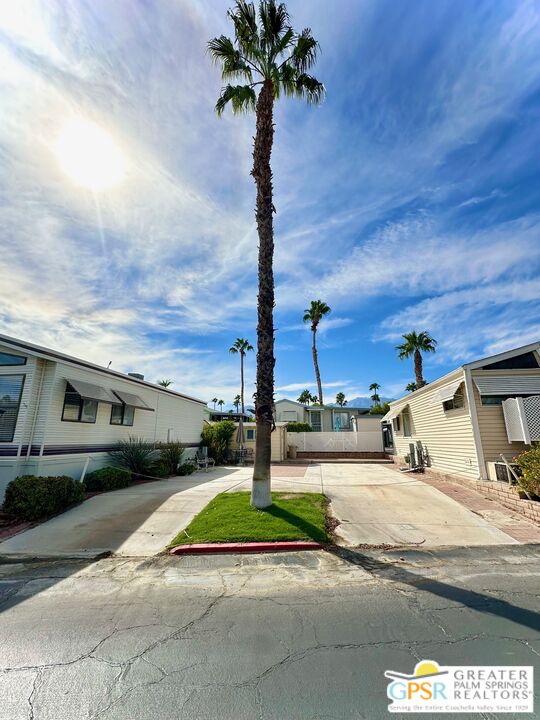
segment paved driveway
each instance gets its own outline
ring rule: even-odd
[[[420,545],[424,547],[512,544],[518,542],[503,530],[513,522],[510,516],[494,509],[487,520],[423,481],[417,476],[401,474],[382,465],[336,463],[305,466],[279,466],[273,469],[273,490],[324,492],[330,499],[332,512],[341,522],[336,532],[344,545]],[[124,556],[152,556],[162,551],[174,536],[218,493],[227,491],[250,490],[252,472],[251,468],[219,468],[207,473],[138,485],[121,490],[96,496],[67,512],[43,524],[0,543],[0,555],[61,556],[92,556],[108,551]]]

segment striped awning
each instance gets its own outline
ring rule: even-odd
[[[382,418],[382,421],[389,422],[396,418],[400,414],[405,411],[409,407],[408,403],[398,408],[391,408],[389,412]]]
[[[112,392],[103,387],[82,381],[69,378],[65,379],[82,398],[112,404],[119,402]]]
[[[538,375],[486,376],[488,375],[476,376],[472,377],[481,395],[540,395],[540,374]]]
[[[129,393],[124,391],[114,390],[114,393],[117,397],[114,402],[118,404],[118,399],[126,405],[139,409],[143,410],[154,411],[146,402],[137,395]]]
[[[437,405],[453,399],[463,380],[461,379],[448,385],[437,391],[434,395],[430,404]]]

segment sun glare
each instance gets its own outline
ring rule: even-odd
[[[97,191],[103,190],[113,187],[123,180],[126,170],[126,163],[124,155],[107,132],[93,122],[78,118],[72,118],[65,123],[61,130],[56,143],[55,149],[59,164],[64,173],[76,184]]]

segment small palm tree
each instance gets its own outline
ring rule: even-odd
[[[422,353],[434,353],[436,350],[437,341],[432,338],[426,330],[419,333],[413,331],[402,335],[404,342],[396,347],[399,359],[406,359],[413,355],[416,383],[417,389],[422,387],[426,383],[423,377],[423,364]]]
[[[302,392],[297,399],[297,403],[298,402],[308,406],[311,401],[312,397],[310,391],[306,389],[306,390],[302,391]]]
[[[373,393],[371,396],[371,400],[372,400],[374,404],[376,404],[380,402],[380,397],[378,393],[378,391],[381,387],[378,383],[374,382],[369,386],[369,390]]]
[[[166,388],[174,384],[172,380],[170,379],[161,379],[163,380],[159,380],[157,384],[165,388]]]
[[[241,399],[240,395],[236,395],[233,402],[233,406],[235,407],[237,412],[238,412],[240,404],[241,404]],[[245,410],[241,411],[244,412],[244,411]]]
[[[336,394],[336,403],[340,406],[342,407],[347,404],[347,400],[345,398],[345,394],[342,392],[340,392]]]
[[[312,354],[316,378],[319,399],[319,403],[323,405],[323,397],[321,380],[318,362],[318,358],[316,344],[316,335],[318,326],[322,318],[331,312],[331,308],[327,304],[320,300],[312,300],[309,308],[304,311],[303,321],[311,323],[312,339]]]
[[[222,410],[224,404],[225,404],[224,400],[220,399],[217,403],[220,407],[220,410]]]
[[[311,395],[310,398],[311,403],[314,404],[322,404],[320,403],[319,402],[319,398],[315,395]]]
[[[211,401],[213,404],[213,408],[215,411],[216,405],[217,401],[218,403],[218,399],[217,397],[213,397]]]
[[[308,28],[297,34],[292,28],[286,6],[273,0],[261,0],[256,11],[253,2],[238,0],[228,14],[234,26],[234,40],[222,35],[209,41],[208,48],[213,60],[221,65],[222,78],[226,83],[216,104],[216,111],[220,116],[229,102],[234,113],[255,111],[256,119],[252,173],[256,186],[256,218],[259,244],[258,267],[258,301],[256,398],[256,445],[251,502],[255,507],[264,508],[271,504],[270,464],[271,460],[271,436],[274,420],[274,335],[273,312],[275,301],[273,263],[274,246],[273,217],[274,211],[271,160],[274,132],[274,102],[282,95],[302,97],[311,103],[318,103],[324,96],[324,85],[307,73],[316,61],[318,45]]]
[[[237,338],[236,340],[229,350],[230,353],[240,355],[240,365],[241,387],[241,391],[240,395],[241,401],[242,413],[245,413],[244,396],[244,358],[246,353],[254,350],[253,346],[249,342],[249,341],[243,338]]]
[[[417,390],[418,388],[417,384],[414,382],[409,382],[405,388],[406,393],[407,392],[413,392]]]

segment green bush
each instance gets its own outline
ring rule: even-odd
[[[148,474],[150,476],[156,478],[165,478],[169,477],[172,473],[170,471],[168,465],[159,460],[152,465]]]
[[[24,520],[34,520],[61,512],[71,505],[84,499],[84,491],[83,484],[67,476],[51,476],[47,477],[41,476],[26,475],[17,477],[9,483],[6,489],[4,504],[4,510],[15,515]]]
[[[313,430],[310,424],[305,422],[289,422],[287,425],[287,432],[312,432]]]
[[[179,466],[177,471],[177,475],[182,476],[189,475],[196,471],[196,465],[189,461]]]
[[[125,469],[112,467],[104,467],[90,473],[85,477],[84,482],[85,489],[90,492],[95,491],[110,491],[127,487],[131,481],[131,473]]]
[[[237,429],[236,424],[230,420],[223,420],[205,426],[201,434],[202,441],[200,445],[208,447],[208,454],[215,460],[216,464],[222,464],[226,462],[227,451],[230,445],[231,440]]]
[[[167,471],[167,475],[176,475],[179,467],[182,463],[185,450],[181,442],[172,442],[168,443],[161,443],[157,446],[159,453],[159,462]]]
[[[123,468],[137,475],[151,475],[150,471],[152,467],[159,458],[159,453],[155,448],[153,444],[142,439],[130,435],[127,440],[118,441],[114,449],[109,454],[114,465],[118,467]]]
[[[522,471],[522,475],[519,480],[519,484],[525,492],[531,495],[540,496],[540,444],[536,444],[529,450],[522,453],[514,459]]]
[[[379,415],[383,416],[387,414],[390,410],[390,406],[388,402],[378,403],[373,405],[370,409],[369,413],[373,415]]]

